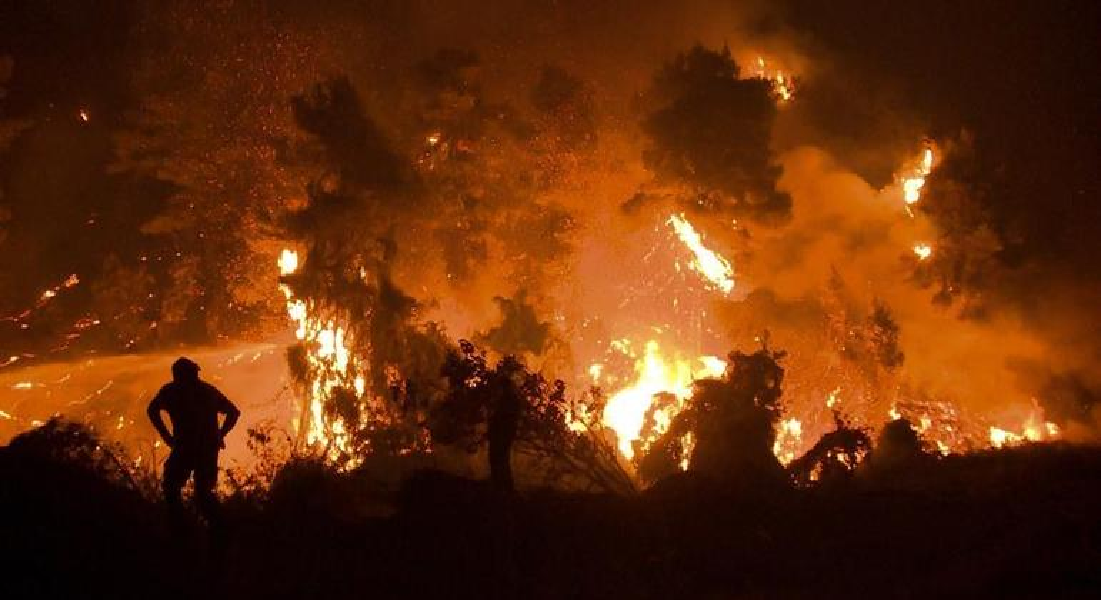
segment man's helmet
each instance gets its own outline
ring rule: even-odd
[[[191,360],[185,357],[181,357],[174,362],[171,368],[174,380],[179,381],[197,379],[200,368],[198,364]]]

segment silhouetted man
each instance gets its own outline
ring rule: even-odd
[[[492,393],[487,435],[491,482],[499,489],[512,491],[514,487],[510,458],[512,446],[515,440],[522,406],[522,401],[516,378],[523,375],[523,367],[514,357],[508,356],[498,365]]]
[[[224,447],[224,437],[237,423],[241,412],[219,390],[199,378],[199,366],[188,358],[180,358],[172,364],[173,381],[163,386],[149,404],[147,413],[151,422],[171,451],[164,468],[163,489],[174,526],[179,527],[186,521],[181,496],[182,487],[193,474],[196,503],[213,531],[221,531],[222,524],[215,488],[218,471],[218,452]],[[162,411],[168,412],[173,429],[169,432],[161,416]],[[219,425],[219,414],[225,415],[224,421]]]

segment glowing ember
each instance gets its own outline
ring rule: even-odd
[[[932,256],[933,250],[931,245],[924,243],[920,243],[913,246],[913,252],[918,259],[923,261],[928,259]]]
[[[776,433],[776,438],[773,448],[773,453],[782,464],[786,465],[795,459],[797,451],[801,444],[803,431],[801,421],[795,418],[790,418],[779,423]]]
[[[70,288],[80,283],[79,275],[71,274],[60,284],[44,291],[40,296],[40,306],[47,301],[57,296],[62,290]]]
[[[701,274],[708,281],[725,294],[729,294],[734,288],[733,269],[729,261],[717,253],[703,245],[702,237],[688,221],[681,215],[674,215],[669,218],[668,222],[674,229],[680,239],[694,254],[694,258],[690,264],[690,268]]]
[[[90,121],[90,112],[87,108],[82,108],[78,110],[78,117],[81,121],[86,123]]]
[[[37,311],[47,305],[63,291],[78,285],[81,281],[77,274],[70,274],[61,283],[43,291],[33,305],[9,316],[0,317],[0,321],[6,321],[14,323],[21,329],[28,329],[30,325],[30,320],[35,316]],[[92,324],[90,319],[82,318],[73,324],[66,338],[69,342],[81,336],[79,332]],[[20,360],[20,356],[12,355],[8,360],[0,363],[1,368]],[[68,347],[68,343],[64,343],[53,350],[62,350]],[[96,320],[94,324],[99,324]],[[27,357],[32,355],[23,355]]]

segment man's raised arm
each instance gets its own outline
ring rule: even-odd
[[[225,414],[225,418],[220,429],[220,434],[223,439],[235,426],[240,416],[240,411],[225,395],[218,391],[219,403],[219,412]]]
[[[168,430],[163,420],[161,413],[163,409],[164,397],[163,399],[163,389],[153,397],[147,409],[147,415],[152,424],[166,444],[170,447],[174,446],[175,441],[172,435]]]

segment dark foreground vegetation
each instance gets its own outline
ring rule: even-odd
[[[80,426],[52,422],[0,448],[0,514],[4,516],[2,597],[211,597],[386,598],[390,597],[611,598],[793,598],[1096,597],[1101,591],[1101,516],[1096,503],[1101,491],[1101,449],[1057,444],[1030,446],[857,470],[853,476],[810,488],[737,486],[690,474],[669,477],[636,496],[574,494],[548,490],[501,492],[484,483],[427,470],[411,470],[400,486],[385,486],[369,467],[341,475],[306,459],[279,467],[265,487],[241,485],[224,505],[234,527],[225,548],[212,546],[199,526],[182,539],[171,538],[153,483],[117,461],[115,451]]]

